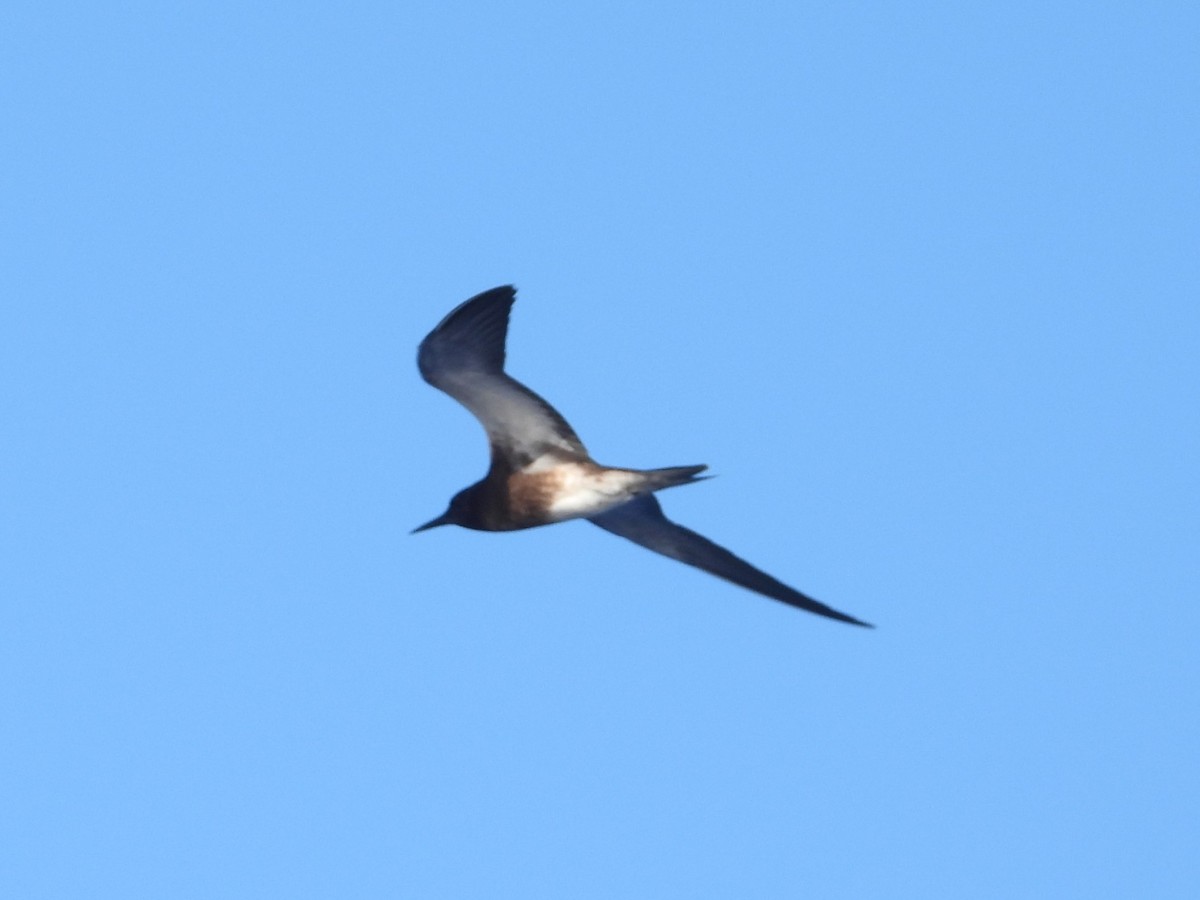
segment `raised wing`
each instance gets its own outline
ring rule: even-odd
[[[586,457],[586,449],[569,424],[549,403],[504,372],[505,342],[510,312],[515,299],[515,287],[501,286],[471,297],[446,316],[420,344],[417,363],[423,378],[464,405],[483,424],[495,454],[500,454],[507,465],[518,469],[548,452]]]
[[[699,534],[665,518],[658,500],[651,494],[645,494],[588,520],[606,530],[663,555],[696,567],[733,583],[808,612],[864,627],[874,626],[833,609],[787,586]]]

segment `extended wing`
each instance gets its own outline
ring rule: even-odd
[[[504,372],[506,335],[510,311],[515,300],[515,288],[503,285],[470,298],[445,317],[419,345],[418,368],[426,381],[459,401],[483,424],[493,448],[512,468],[521,468],[548,452],[587,458],[587,451],[569,424],[549,403]]]
[[[665,518],[658,500],[651,494],[646,494],[588,520],[604,529],[673,559],[694,566],[728,581],[800,609],[837,620],[865,627],[873,626],[821,603],[780,582],[708,539]]]

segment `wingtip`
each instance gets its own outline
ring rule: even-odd
[[[845,613],[835,610],[829,609],[832,614],[824,613],[829,617],[842,622],[856,626],[869,629],[875,629],[876,627],[873,623],[867,622]]]
[[[490,299],[494,298],[499,299],[515,298],[517,290],[515,285],[511,284],[504,284],[488,289],[477,294],[461,305],[486,298]]]

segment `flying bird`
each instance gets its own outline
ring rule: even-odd
[[[449,313],[419,345],[418,366],[423,379],[460,402],[483,424],[491,447],[491,467],[483,479],[457,493],[443,514],[419,527],[413,533],[449,524],[482,531],[511,531],[583,517],[603,529],[649,549],[796,608],[851,624],[873,628],[870,624],[836,610],[780,582],[707,538],[666,518],[654,492],[706,479],[704,464],[644,470],[603,466],[594,461],[571,426],[547,401],[505,373],[505,344],[510,313],[517,294],[513,286],[501,286],[473,296]]]

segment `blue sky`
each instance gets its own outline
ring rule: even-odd
[[[0,449],[0,895],[15,897],[1192,897],[1197,880],[1200,491],[1200,71],[1195,4],[549,4],[17,4],[0,30]],[[505,536],[446,529],[408,536],[487,467],[483,433],[466,412],[417,377],[416,343],[467,295],[516,283],[509,369],[560,407],[602,463],[641,467],[707,462],[719,478],[663,495],[666,512],[808,593],[880,626],[872,633],[807,616],[643,551],[582,522]]]

